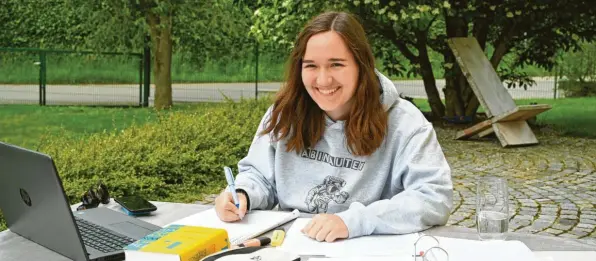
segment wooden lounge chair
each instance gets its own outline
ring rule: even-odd
[[[485,136],[494,132],[501,143],[503,147],[519,145],[525,145],[538,144],[538,141],[526,121],[540,113],[551,109],[551,105],[531,105],[517,106],[475,38],[471,37],[459,37],[448,39],[448,44],[452,51],[462,71],[483,108],[485,109],[488,119],[473,126],[457,133],[455,138],[461,140],[470,138],[477,134],[481,137]]]

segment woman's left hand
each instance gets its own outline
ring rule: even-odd
[[[348,238],[349,234],[348,228],[344,222],[339,216],[332,214],[318,214],[312,218],[310,222],[300,231],[314,240],[321,241],[332,242],[338,239]]]

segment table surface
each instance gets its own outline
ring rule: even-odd
[[[508,233],[508,240],[518,240],[526,244],[530,249],[536,253],[539,261],[546,260],[553,261],[564,260],[596,260],[596,246],[574,239],[553,237],[531,234],[526,234],[514,232]],[[19,236],[7,230],[0,233],[0,260],[6,261],[19,260],[36,260],[59,261],[67,261],[70,260],[52,251]],[[171,223],[177,220],[213,207],[212,205],[189,204],[162,202],[152,202],[159,208],[151,215],[139,218],[159,226],[163,226]],[[430,235],[457,238],[478,240],[476,230],[462,227],[446,226],[430,228],[423,232]],[[109,204],[101,206],[122,212],[120,206],[112,200]],[[285,224],[286,232],[293,222]],[[309,214],[303,214],[304,218],[310,216]],[[72,205],[73,211],[77,205]],[[271,231],[266,234],[270,235]]]

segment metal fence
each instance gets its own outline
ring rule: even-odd
[[[150,84],[150,54],[148,48],[142,53],[116,53],[84,52],[30,49],[0,48],[0,103],[54,105],[149,106],[153,103],[154,84]],[[285,57],[274,56],[255,45],[253,49],[246,50],[239,58],[226,62],[218,61],[206,61],[202,67],[194,68],[182,59],[174,59],[172,66],[172,92],[174,102],[218,102],[229,98],[234,100],[257,97],[261,94],[274,93],[283,85],[280,80],[283,75],[283,65]],[[556,99],[564,96],[557,88],[556,77],[536,77],[536,84],[525,89],[520,87],[507,89],[514,99]],[[399,92],[406,96],[426,99],[426,92],[422,80],[394,80]],[[445,81],[438,78],[436,85],[442,98]]]
[[[564,93],[558,90],[558,83],[556,77],[552,76],[553,77],[533,77],[535,84],[524,89],[523,87],[515,87],[509,88],[505,87],[513,98],[517,100],[524,99],[555,99],[564,97]],[[401,81],[393,81],[399,92],[406,96],[417,98],[427,98],[426,92],[422,80],[399,80]],[[442,89],[445,85],[445,80],[443,79],[436,80],[436,85],[441,98],[445,98]],[[503,86],[507,86],[505,82]]]
[[[143,106],[148,104],[148,83],[143,80],[148,80],[146,56],[140,53],[90,52],[59,50],[27,49],[18,48],[0,48],[0,104],[74,105],[127,106]]]

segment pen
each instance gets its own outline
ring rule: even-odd
[[[265,246],[271,243],[271,239],[267,237],[258,237],[260,238],[251,239],[244,242],[238,245],[238,247],[252,247]]]
[[[228,186],[233,197],[234,202],[237,208],[239,208],[239,201],[237,193],[235,187],[234,178],[232,172],[232,171],[229,167],[225,166],[224,169],[225,174],[228,185]]]

